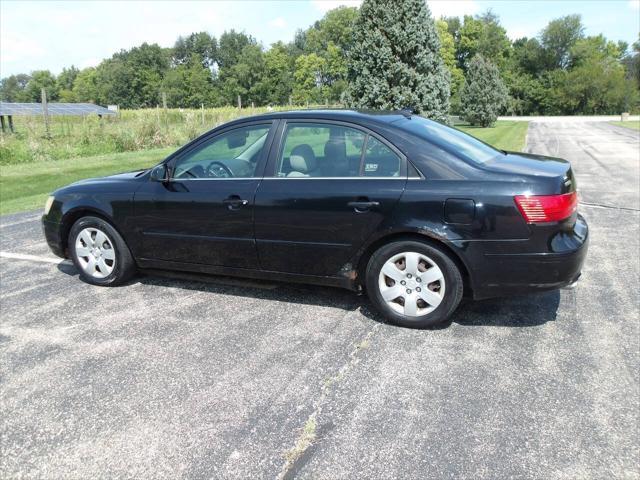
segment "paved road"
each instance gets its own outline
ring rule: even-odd
[[[18,258],[0,258],[2,320],[0,330],[0,478],[55,478],[327,478],[639,478],[640,345],[639,318],[639,222],[640,148],[638,135],[608,125],[560,123],[552,125],[532,123],[528,136],[530,150],[572,159],[585,203],[582,208],[591,225],[592,243],[582,281],[576,290],[463,304],[450,327],[420,332],[382,324],[363,298],[341,290],[222,279],[205,282],[146,275],[125,288],[105,289],[82,284],[72,266]],[[35,213],[2,217],[1,251],[52,259],[43,243]]]

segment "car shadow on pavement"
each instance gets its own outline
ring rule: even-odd
[[[182,272],[153,270],[145,272],[135,277],[128,285],[139,283],[150,286],[178,288],[189,290],[260,299],[337,308],[347,311],[359,311],[363,316],[380,323],[389,323],[373,307],[365,295],[338,288],[286,283],[187,273]],[[557,290],[548,292],[478,301],[465,298],[448,323],[434,328],[438,329],[447,328],[453,323],[463,326],[524,327],[538,326],[555,319],[560,302],[560,292]],[[70,276],[78,277],[78,271],[72,264],[60,263],[57,269]]]

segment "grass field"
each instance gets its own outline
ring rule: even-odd
[[[178,146],[155,148],[138,151],[68,158],[57,160],[36,160],[7,165],[0,165],[0,214],[5,214],[41,208],[50,192],[60,187],[81,179],[102,176],[115,173],[149,167],[159,162]],[[480,128],[462,125],[459,128],[501,149],[518,151],[523,149],[528,125],[524,122],[501,121],[491,128]]]
[[[522,151],[525,146],[526,135],[528,128],[528,122],[510,121],[498,121],[493,127],[485,128],[466,125],[457,125],[456,128],[464,131],[499,149],[510,151]]]
[[[144,151],[102,155],[90,157],[68,159],[64,160],[5,166],[0,166],[0,214],[4,214],[35,209],[42,207],[49,193],[58,188],[78,180],[149,167],[160,161],[171,152],[172,148],[163,148]]]
[[[624,121],[626,122],[618,121],[611,122],[609,123],[627,128],[635,130],[640,130],[640,121],[635,120],[637,121]]]

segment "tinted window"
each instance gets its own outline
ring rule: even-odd
[[[400,158],[387,146],[374,137],[369,136],[367,140],[363,168],[363,175],[370,177],[387,177],[398,176],[400,173]]]
[[[289,123],[285,130],[282,149],[276,171],[278,177],[359,177],[362,151],[366,134],[358,130],[347,127],[335,125],[306,123],[302,124]]]
[[[176,163],[173,176],[177,179],[210,178],[243,178],[255,176],[257,166],[271,125],[257,125],[255,126],[241,127],[221,134],[202,144],[195,150],[180,158]]]
[[[418,116],[411,116],[411,118],[404,121],[400,124],[403,128],[451,152],[451,153],[458,154],[471,161],[478,163],[484,163],[497,157],[503,154],[502,152],[461,131]]]

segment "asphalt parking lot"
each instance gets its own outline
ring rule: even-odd
[[[82,284],[73,266],[56,260],[47,250],[40,229],[38,212],[1,217],[0,300],[0,477],[5,478],[404,478],[640,478],[640,238],[640,140],[637,132],[601,123],[531,123],[527,150],[572,160],[591,234],[590,254],[577,289],[522,297],[464,303],[447,328],[419,331],[387,325],[372,310],[364,297],[335,289],[217,278],[198,279],[145,275],[125,287],[110,289]]]

